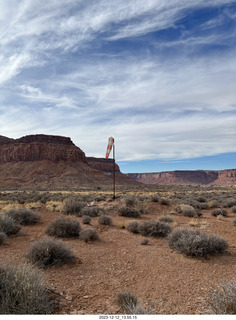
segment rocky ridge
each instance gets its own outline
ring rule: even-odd
[[[218,171],[208,170],[184,171],[171,171],[167,172],[145,173],[130,173],[126,175],[131,178],[138,182],[146,184],[152,184],[175,185],[232,185],[236,184],[236,169],[228,169],[226,170],[222,170]]]

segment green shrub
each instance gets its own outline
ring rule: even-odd
[[[41,216],[30,209],[25,208],[23,209],[13,209],[5,212],[5,214],[12,218],[15,222],[20,224],[21,225],[32,225],[36,224],[40,221],[41,217]]]
[[[79,237],[79,236],[81,229],[80,223],[77,220],[62,216],[59,216],[56,220],[52,221],[48,226],[46,230],[46,233],[51,236],[65,238],[75,237]]]
[[[91,222],[91,217],[86,215],[83,215],[82,218],[83,223],[86,224],[90,224]]]
[[[215,217],[219,215],[226,216],[227,216],[227,212],[226,209],[222,208],[218,208],[218,209],[213,210],[211,214],[213,215],[211,216],[215,216]]]
[[[69,248],[62,242],[49,237],[45,237],[33,243],[29,249],[26,256],[29,261],[34,264],[41,268],[45,268],[53,266],[61,266],[65,264],[72,264],[76,262],[76,258]]]
[[[90,241],[94,241],[100,238],[99,237],[99,236],[96,230],[94,229],[83,229],[80,234],[80,239],[86,242]]]
[[[136,210],[132,208],[128,207],[121,207],[118,212],[118,215],[121,216],[127,217],[138,218],[140,217],[140,212],[139,212]]]
[[[81,214],[81,210],[87,205],[79,199],[75,197],[70,197],[66,199],[64,204],[63,207],[62,212],[65,214],[80,216],[82,216]]]
[[[101,225],[111,225],[112,223],[112,218],[108,215],[103,215],[105,214],[101,215],[98,219],[98,223]]]
[[[221,286],[216,289],[209,294],[209,298],[207,301],[211,310],[212,314],[225,315],[235,315],[236,313],[236,280],[232,280],[227,282],[222,282]]]
[[[128,223],[126,227],[126,229],[130,232],[135,233],[139,233],[138,227],[139,225],[140,224],[136,221],[132,221]]]
[[[212,235],[208,236],[203,232],[198,230],[193,230],[186,228],[175,229],[168,237],[169,242],[169,246],[180,253],[185,254],[191,256],[200,256],[213,255],[224,252],[228,247],[228,242],[224,239],[223,239],[216,235]]]
[[[5,214],[0,214],[0,232],[2,232],[6,234],[8,236],[17,234],[21,228],[21,226],[15,222],[12,218]]]
[[[0,314],[6,314],[10,315],[17,314],[51,314],[53,311],[53,307],[51,302],[51,298],[49,297],[47,288],[43,285],[43,277],[39,270],[35,270],[32,266],[25,264],[16,266],[10,265],[4,265],[0,266],[0,286],[1,290],[0,295]]]
[[[6,241],[7,237],[7,236],[4,232],[0,232],[0,245],[1,245]]]
[[[162,222],[158,221],[146,221],[139,224],[138,229],[139,233],[144,236],[161,237],[166,237],[171,231],[172,230],[169,224],[167,223]]]

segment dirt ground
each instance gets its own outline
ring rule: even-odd
[[[214,233],[228,241],[230,246],[225,254],[206,258],[191,258],[177,253],[169,248],[167,238],[149,238],[149,245],[141,245],[142,236],[128,232],[124,227],[129,222],[135,219],[118,216],[117,211],[121,200],[117,199],[111,203],[105,201],[97,204],[105,208],[114,207],[106,212],[113,218],[112,226],[102,226],[98,224],[98,218],[92,218],[91,226],[83,225],[82,218],[72,217],[81,223],[82,228],[93,228],[98,231],[100,239],[96,241],[86,243],[78,239],[62,239],[79,259],[76,264],[59,268],[53,267],[43,270],[45,277],[45,284],[53,289],[60,297],[61,304],[58,313],[63,314],[117,314],[121,311],[115,302],[117,292],[129,291],[139,299],[144,307],[151,308],[158,314],[207,314],[207,308],[206,300],[210,290],[221,284],[221,280],[230,280],[235,279],[236,263],[236,228],[231,221],[236,220],[236,215],[228,209],[228,216],[218,219],[210,214],[212,210],[202,210],[203,216],[194,220],[194,222],[200,222],[200,226],[191,228],[201,228],[207,233]],[[42,207],[34,210],[42,215],[42,221],[36,226],[23,226],[18,236],[10,237],[5,244],[0,247],[0,256],[2,261],[17,264],[26,261],[25,255],[32,242],[43,237],[48,224],[61,214],[58,212],[51,212],[46,210],[46,205],[42,205]],[[143,204],[149,213],[141,216],[137,221],[156,220],[162,215],[173,211],[171,207],[148,201]],[[172,228],[188,227],[193,218],[173,214],[174,223],[171,224]]]

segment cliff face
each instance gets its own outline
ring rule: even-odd
[[[90,166],[95,169],[103,172],[112,173],[113,171],[114,166],[113,159],[100,158],[90,157],[86,157],[87,161]],[[115,165],[115,170],[116,172],[120,172],[119,166],[116,163]]]
[[[86,158],[85,154],[79,147],[75,146],[71,139],[67,137],[47,135],[39,134],[41,135],[31,135],[16,139],[11,139],[6,137],[0,136],[0,187],[19,187],[38,186],[57,188],[65,187],[65,188],[85,186],[89,186],[112,185],[113,177],[113,161],[109,159]],[[120,172],[119,168],[116,164],[116,180],[117,184],[136,184],[138,183]]]
[[[81,161],[86,163],[86,158],[84,152],[79,148],[74,145],[70,138],[58,136],[42,135],[31,135],[16,139],[10,139],[3,137],[4,139],[0,140],[0,163],[12,162],[25,161],[37,161],[42,160],[61,161],[59,160],[68,161]]]
[[[139,182],[146,184],[162,184],[166,185],[170,184],[175,185],[187,184],[198,185],[231,185],[236,184],[236,169],[229,169],[231,170],[213,171],[207,170],[185,171],[160,172],[154,173],[132,173],[126,174],[131,178]]]

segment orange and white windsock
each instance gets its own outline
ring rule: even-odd
[[[111,136],[108,140],[108,144],[106,154],[106,158],[108,158],[113,146],[114,142],[114,138],[112,137]]]

